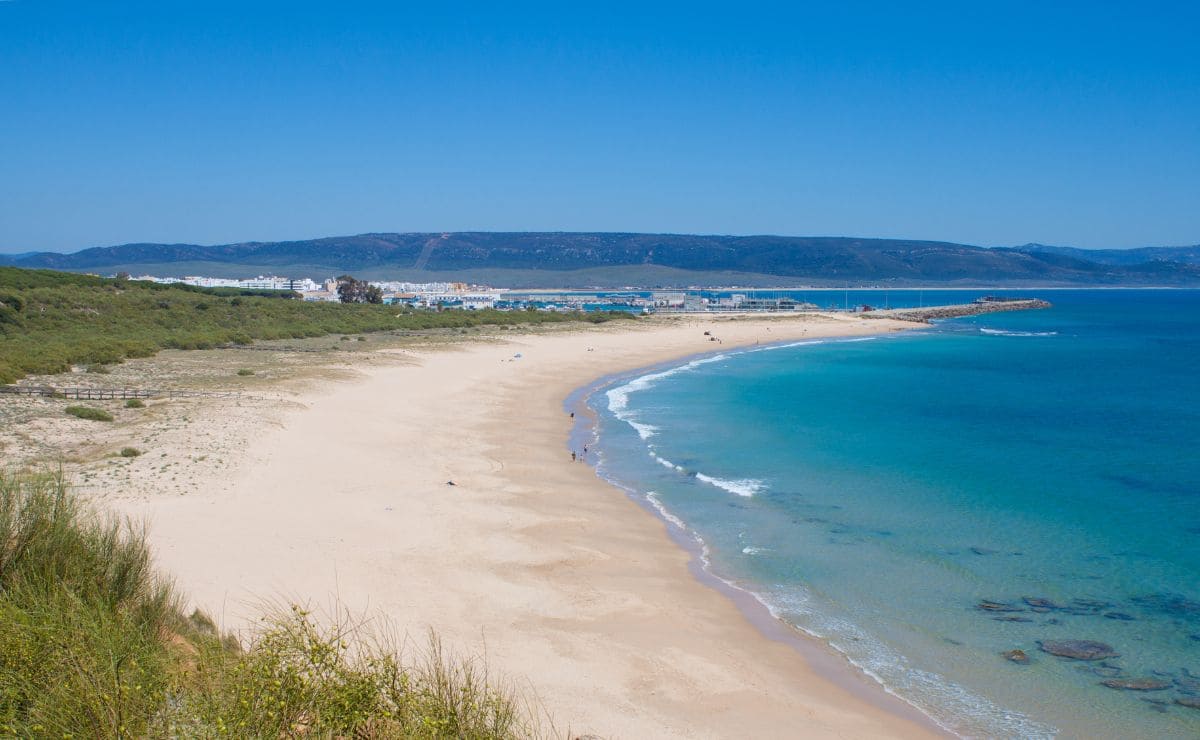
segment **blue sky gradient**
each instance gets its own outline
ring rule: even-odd
[[[514,230],[626,231],[907,237],[1003,246],[1037,241],[1093,248],[1200,243],[1200,4],[1176,3],[656,3],[120,3],[11,0],[0,3],[0,251],[65,250],[135,241],[214,243],[302,238],[373,231]]]

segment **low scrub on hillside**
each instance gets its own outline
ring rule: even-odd
[[[74,365],[100,367],[130,358],[150,356],[162,349],[201,349],[266,340],[386,331],[580,321],[601,322],[631,316],[623,313],[574,313],[478,311],[419,311],[405,307],[365,304],[309,303],[293,299],[296,294],[282,291],[242,291],[235,289],[206,289],[47,271],[0,267],[0,379],[0,383],[11,383],[29,374],[53,374],[67,371]]]
[[[448,656],[434,637],[416,659],[405,661],[392,644],[347,621],[316,620],[300,606],[269,616],[245,645],[219,634],[211,619],[198,612],[185,617],[172,584],[153,569],[143,531],[127,522],[100,517],[75,498],[61,474],[0,472],[0,735],[23,737],[106,737],[523,738],[539,734],[526,705],[489,677],[482,663]]]
[[[87,420],[106,422],[112,422],[115,418],[108,412],[98,408],[74,405],[68,406],[63,410],[66,414]]]

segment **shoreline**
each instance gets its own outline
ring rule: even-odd
[[[587,466],[600,481],[619,490],[649,515],[662,523],[665,533],[674,544],[689,555],[688,572],[697,582],[725,596],[763,637],[790,646],[822,678],[862,698],[889,713],[921,725],[941,737],[959,737],[915,704],[891,689],[878,677],[870,673],[821,638],[785,621],[754,591],[717,573],[712,567],[705,542],[683,522],[642,492],[606,478],[593,461],[585,460]],[[743,345],[733,349],[691,354],[628,371],[604,375],[573,391],[563,401],[564,410],[574,413],[567,449],[573,449],[577,440],[587,437],[590,443],[601,443],[598,427],[599,420],[589,403],[594,396],[618,384],[649,374],[685,365],[692,361],[725,353],[738,354],[745,352],[747,348]],[[790,339],[763,346],[786,346],[792,344]],[[839,337],[831,336],[820,341],[838,341]]]
[[[713,350],[702,330],[722,336],[722,350],[764,342],[880,334],[921,325],[840,317],[807,316],[780,318],[684,318],[541,335],[522,334],[435,351],[403,351],[406,364],[366,368],[357,379],[321,384],[246,445],[240,465],[196,481],[199,493],[114,501],[121,512],[147,522],[159,564],[227,628],[249,628],[264,599],[323,603],[331,597],[350,613],[383,617],[414,635],[431,626],[458,652],[486,655],[490,668],[526,688],[563,727],[614,737],[779,736],[896,737],[945,736],[930,719],[854,671],[841,655],[798,633],[785,645],[756,625],[735,596],[712,589],[658,519],[586,466],[571,465],[564,446],[571,430],[563,399],[598,378]],[[826,677],[821,654],[842,668],[846,683]],[[796,651],[801,636],[814,652]]]

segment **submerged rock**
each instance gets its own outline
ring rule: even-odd
[[[1170,615],[1192,619],[1200,618],[1200,603],[1175,593],[1158,593],[1132,598],[1133,602],[1141,606]]]
[[[1039,646],[1042,651],[1058,656],[1078,660],[1099,660],[1120,656],[1112,647],[1102,642],[1087,640],[1045,640],[1039,642]]]
[[[973,546],[969,548],[973,554],[983,556],[996,554],[998,551],[993,549],[981,547]]]
[[[1062,606],[1049,599],[1037,597],[1023,597],[1022,601],[1027,605],[1031,607],[1035,610],[1054,610],[1063,608]]]
[[[1105,618],[1120,621],[1135,621],[1135,617],[1126,613],[1118,612],[1108,612],[1103,615]]]
[[[995,621],[1023,623],[1031,623],[1035,620],[1027,617],[1014,615],[1007,615],[1005,616],[998,616],[991,618]]]
[[[1181,697],[1175,699],[1175,703],[1182,706],[1194,709],[1200,710],[1200,697]]]
[[[1192,695],[1200,695],[1200,680],[1187,673],[1185,668],[1184,675],[1174,678],[1175,685],[1181,693]]]
[[[1117,679],[1115,678],[1102,681],[1101,684],[1107,687],[1120,690],[1139,691],[1156,691],[1165,690],[1171,687],[1171,682],[1153,678]]]
[[[1030,658],[1022,649],[1013,649],[1000,654],[1006,659],[1012,662],[1024,665],[1030,663]]]
[[[1090,666],[1086,667],[1080,666],[1080,669],[1103,678],[1116,678],[1123,672],[1119,667],[1101,663],[1099,666]]]
[[[1021,612],[1026,610],[1022,607],[1018,606],[1009,603],[986,600],[981,600],[976,607],[978,610],[990,612]]]

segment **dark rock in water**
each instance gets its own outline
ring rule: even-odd
[[[1062,624],[1061,620],[1054,618],[1049,619],[1045,620],[1044,624],[1051,625],[1058,625]]]
[[[1030,663],[1030,659],[1024,651],[1020,649],[1012,649],[1001,654],[1006,659],[1012,662],[1024,665]]]
[[[1030,607],[1030,611],[1037,613],[1048,613],[1054,610],[1044,607],[1035,607]]]
[[[1060,609],[1064,607],[1048,599],[1037,597],[1023,597],[1022,601],[1029,606],[1035,609],[1050,610]]]
[[[1175,684],[1181,693],[1200,696],[1200,680],[1186,673],[1182,676],[1174,679]]]
[[[1143,697],[1142,701],[1148,704],[1151,710],[1161,713],[1168,713],[1169,703],[1165,700]]]
[[[1200,697],[1181,697],[1175,699],[1175,703],[1182,706],[1194,709],[1200,710]]]
[[[1087,640],[1045,640],[1039,642],[1039,646],[1042,651],[1058,656],[1078,660],[1100,660],[1119,656],[1112,647],[1102,642]]]
[[[1098,666],[1089,666],[1086,671],[1103,678],[1115,678],[1121,675],[1122,669],[1116,666],[1102,664]]]
[[[1189,634],[1189,639],[1196,641],[1200,641],[1200,634],[1191,634],[1190,636]]]
[[[1091,599],[1084,599],[1078,598],[1072,600],[1072,606],[1079,608],[1097,611],[1113,606],[1111,603],[1099,600]]]
[[[1010,603],[998,602],[987,600],[981,600],[976,608],[982,611],[995,612],[1021,612],[1026,610],[1022,607],[1016,606]]]
[[[1193,619],[1200,618],[1200,603],[1178,594],[1168,593],[1158,593],[1133,598],[1131,601],[1142,606],[1167,614]]]
[[[1032,623],[1034,620],[1030,618],[1021,616],[1011,615],[1006,616],[999,616],[991,618],[995,621],[1027,623]]]
[[[1105,618],[1120,621],[1135,621],[1136,618],[1126,613],[1118,612],[1108,612],[1103,615]]]
[[[1139,691],[1156,691],[1165,690],[1171,687],[1171,683],[1163,680],[1152,678],[1118,679],[1115,678],[1102,681],[1101,684],[1107,687],[1120,690]]]
[[[977,555],[983,556],[995,554],[999,551],[987,548],[973,546],[969,548],[971,552]]]

